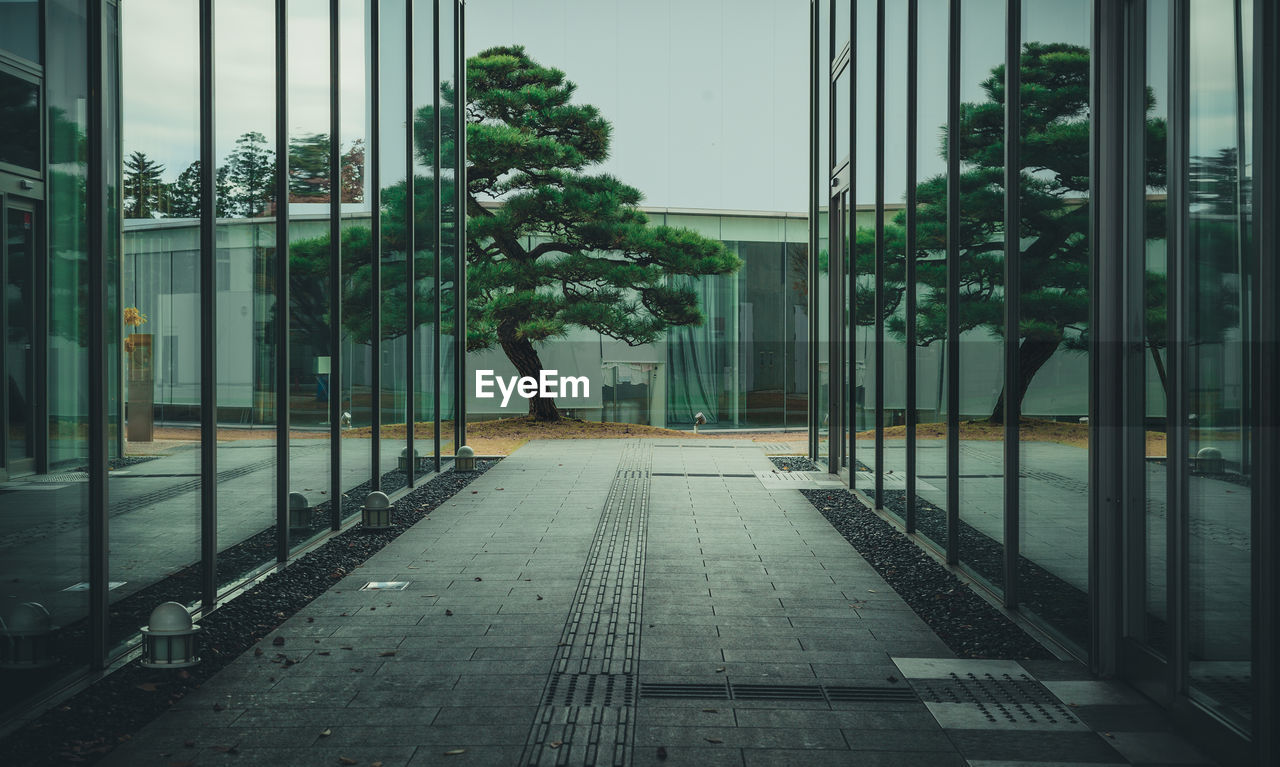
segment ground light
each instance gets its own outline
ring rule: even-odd
[[[464,445],[457,450],[455,457],[454,471],[459,472],[468,472],[475,471],[476,467],[476,460],[474,450],[469,446]]]
[[[50,613],[43,605],[35,602],[27,602],[18,605],[4,621],[0,629],[4,636],[4,642],[0,646],[0,669],[32,669],[46,667],[54,662],[50,652],[50,639],[53,629]]]
[[[362,509],[362,524],[366,529],[381,530],[389,528],[391,524],[392,507],[387,495],[379,491],[375,491],[368,494]]]
[[[310,513],[311,509],[308,500],[305,495],[299,492],[290,492],[288,499],[288,524],[291,529],[304,529],[310,527]]]
[[[200,626],[194,625],[189,614],[183,605],[173,601],[160,604],[152,611],[148,625],[141,628],[143,639],[143,657],[140,665],[147,668],[183,668],[196,665],[199,661],[196,635],[201,631]]]

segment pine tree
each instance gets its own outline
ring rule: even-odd
[[[536,378],[543,367],[535,344],[565,334],[570,327],[585,328],[632,345],[652,344],[670,327],[702,323],[696,291],[671,277],[730,274],[742,263],[720,243],[689,230],[652,225],[638,208],[641,192],[608,174],[588,174],[586,169],[607,159],[612,128],[594,106],[571,103],[576,87],[560,70],[540,66],[519,46],[489,48],[467,63],[467,180],[468,350],[500,346],[521,375]],[[554,401],[534,396],[529,401],[529,415],[544,421],[560,418]],[[540,243],[526,248],[527,237],[540,238]],[[502,200],[499,207],[481,205],[487,200]]]
[[[134,151],[124,160],[123,195],[123,214],[125,218],[151,218],[153,214],[159,212],[166,200],[165,185],[163,181],[164,166],[148,158],[144,152]]]
[[[584,328],[633,345],[653,343],[670,327],[702,323],[696,291],[672,277],[730,274],[742,263],[719,242],[685,229],[651,225],[639,208],[640,192],[611,176],[586,174],[585,169],[607,158],[611,127],[594,106],[571,104],[575,87],[560,70],[541,67],[518,46],[491,48],[467,60],[467,347],[470,352],[500,346],[522,376],[537,377],[542,368],[536,344],[564,335],[572,327]],[[364,343],[375,334],[366,311],[372,301],[369,229],[350,226],[343,231],[344,327]],[[415,114],[415,147],[421,167],[431,167],[438,149],[445,158],[454,155],[455,88],[442,84],[442,146],[435,146],[435,110],[426,106]],[[402,266],[405,243],[404,201],[407,190],[403,183],[382,191],[384,263]],[[410,288],[384,269],[382,338],[394,337],[404,326]],[[436,300],[451,303],[453,230],[441,231],[444,296],[434,296],[425,283],[412,288],[417,318],[433,313]],[[315,273],[330,254],[327,235],[293,244],[290,258],[296,274]],[[416,175],[413,189],[416,215],[425,220],[436,210],[433,180]],[[529,415],[545,422],[560,419],[553,399],[530,398]],[[414,272],[427,276],[434,267],[426,237],[417,237]],[[448,174],[441,180],[445,221],[453,220],[454,178]],[[521,244],[530,236],[542,242],[529,248]]]
[[[232,215],[244,217],[258,217],[270,214],[274,187],[275,157],[264,134],[252,130],[240,136],[235,143],[235,149],[228,155],[225,164],[228,169],[228,180],[230,187],[230,198],[228,210]]]
[[[171,208],[169,215],[182,218],[196,218],[200,216],[200,176],[201,162],[197,160],[191,163],[168,188]],[[215,178],[216,216],[220,218],[228,217],[232,203],[229,179],[229,169],[225,164],[217,168]]]
[[[320,133],[291,138],[289,146],[289,163],[288,167],[290,202],[326,202],[329,196],[329,163],[330,141],[328,135]]]

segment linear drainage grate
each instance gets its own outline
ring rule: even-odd
[[[1028,674],[966,673],[962,675],[951,671],[947,677],[938,679],[916,678],[911,680],[912,685],[943,727],[972,729],[1005,728],[1044,729],[1080,729],[1084,726],[1067,707],[1046,688]]]
[[[729,699],[729,693],[726,683],[670,683],[640,682],[640,698],[685,699],[693,698],[706,699]]]
[[[825,697],[821,686],[789,685],[731,684],[731,690],[732,698],[736,700],[805,700],[824,701]]]
[[[742,683],[667,683],[641,682],[639,697],[647,699],[726,699],[748,701],[772,700],[809,701],[835,703],[881,702],[915,702],[919,700],[910,687],[872,687],[768,684]]]
[[[919,700],[913,690],[908,687],[870,687],[848,686],[834,686],[825,688],[828,699],[832,702],[914,702]]]
[[[674,472],[652,472],[650,476],[675,477],[717,477],[734,478],[752,478],[756,476],[754,473],[716,473]]]

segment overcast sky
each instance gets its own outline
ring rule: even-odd
[[[776,211],[806,211],[808,148],[808,0],[468,0],[466,45],[472,54],[492,45],[520,43],[541,63],[560,68],[579,86],[578,100],[596,105],[615,127],[611,157],[600,168],[639,188],[651,206]],[[124,151],[142,150],[165,166],[170,180],[198,156],[198,109],[196,2],[130,0],[123,4]],[[258,131],[274,139],[273,5],[261,0],[218,0],[217,13],[217,151],[222,157],[244,131]],[[1235,141],[1235,100],[1232,19],[1213,3],[1193,3],[1192,154],[1212,154]],[[328,133],[328,4],[319,0],[290,1],[289,124],[291,134]],[[922,179],[942,170],[938,131],[945,119],[946,0],[921,0],[919,171]],[[899,201],[905,195],[905,135],[898,121],[905,110],[905,46],[893,41],[905,38],[905,5],[891,2],[886,21],[886,200]],[[365,48],[366,4],[360,0],[342,0],[342,143],[366,136]],[[962,99],[982,99],[979,84],[1001,60],[1002,47],[991,42],[1003,23],[1004,0],[967,0],[963,18]],[[1023,39],[1089,44],[1088,0],[1058,0],[1025,6]],[[401,57],[403,0],[382,0],[384,63],[381,82],[385,94],[403,92]],[[874,105],[861,90],[858,141],[866,148],[874,139]],[[385,98],[384,124],[390,137],[403,126],[402,102]],[[389,137],[384,146],[384,167],[403,167],[401,144]],[[857,201],[873,200],[872,174],[859,172]],[[418,51],[416,82],[427,80],[430,51]],[[1166,40],[1162,18],[1151,14],[1152,45]],[[424,1],[416,22],[430,22]],[[862,65],[873,72],[874,59],[863,53]],[[1156,85],[1156,102],[1165,103],[1164,87]]]

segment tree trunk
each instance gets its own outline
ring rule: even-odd
[[[1061,343],[1060,339],[1056,340],[1025,339],[1019,347],[1019,367],[1017,381],[1016,402],[1020,405],[1030,384],[1038,371],[1053,355],[1058,349]],[[1004,424],[1004,415],[1006,391],[1003,389],[987,422],[997,424]]]
[[[526,339],[517,337],[513,323],[504,322],[499,325],[498,332],[499,340],[506,355],[513,364],[521,377],[527,377],[537,380],[542,369],[542,364],[538,354],[531,342]],[[540,397],[536,394],[529,399],[528,415],[538,421],[545,422],[558,422],[562,418],[553,399]]]

